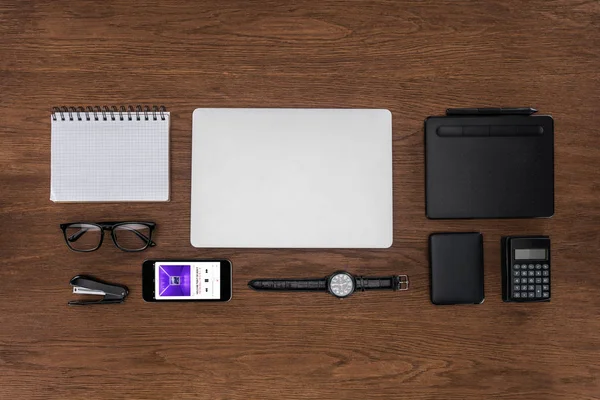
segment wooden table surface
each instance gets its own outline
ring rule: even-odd
[[[326,399],[600,399],[600,107],[600,2],[590,0],[470,1],[202,1],[104,2],[82,1],[4,1],[0,5],[0,398],[109,399]],[[276,107],[387,108],[393,112],[394,192],[394,245],[386,250],[297,250],[193,249],[189,243],[191,131],[191,112],[198,107]],[[533,106],[555,118],[556,212],[552,219],[453,221],[428,221],[424,214],[423,120],[429,115],[442,115],[448,106]],[[50,167],[50,110],[53,105],[165,104],[171,112],[171,202],[147,204],[54,204],[49,199]],[[141,263],[145,258],[230,258],[233,263],[234,300],[224,304],[145,304],[141,298]],[[476,306],[433,306],[429,300],[428,234],[438,231],[480,231],[484,234],[486,302]],[[501,301],[500,236],[514,234],[550,234],[554,263],[552,302],[541,304],[506,304]],[[359,274],[408,274],[412,280],[409,292],[360,293],[341,301],[325,294],[264,294],[247,289],[247,280],[260,277],[321,277],[341,268]],[[125,254],[107,243],[94,254],[77,254],[66,249],[58,224],[75,220],[137,220],[157,221],[156,247],[143,253]],[[82,272],[129,286],[130,298],[122,305],[70,308],[70,278]]]

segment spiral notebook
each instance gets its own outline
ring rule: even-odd
[[[108,107],[54,107],[51,117],[51,176],[50,199],[55,202],[108,202],[169,201],[169,139],[170,113],[163,107],[134,106]]]

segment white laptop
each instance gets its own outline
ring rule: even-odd
[[[393,239],[392,120],[390,111],[381,109],[260,109],[200,108],[193,112],[191,216],[191,244],[196,247],[226,248],[386,248],[391,246]]]

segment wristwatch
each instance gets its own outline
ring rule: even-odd
[[[363,291],[368,290],[386,290],[401,291],[408,290],[409,282],[407,275],[396,275],[384,277],[372,277],[354,276],[345,271],[338,271],[322,279],[261,279],[251,280],[248,284],[252,289],[260,291],[326,291],[336,297],[341,298],[347,297],[357,290]]]

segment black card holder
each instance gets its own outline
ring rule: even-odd
[[[439,305],[462,304],[481,304],[484,300],[483,240],[481,233],[436,233],[429,236],[429,241],[431,276],[431,300],[433,304]]]

